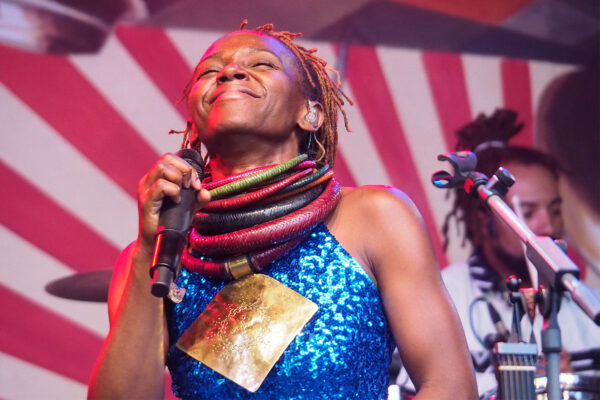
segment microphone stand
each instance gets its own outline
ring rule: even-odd
[[[439,188],[454,188],[462,186],[468,194],[483,201],[491,210],[498,217],[513,231],[526,246],[526,255],[538,271],[541,280],[549,286],[548,294],[543,298],[540,310],[544,318],[542,333],[542,349],[547,361],[547,395],[549,400],[560,400],[562,396],[559,382],[560,370],[561,335],[557,318],[561,297],[565,291],[569,292],[576,303],[596,324],[600,326],[600,301],[590,289],[578,279],[580,274],[579,269],[558,245],[548,236],[536,236],[502,199],[515,180],[508,170],[500,167],[491,179],[476,170],[477,159],[474,153],[466,151],[440,154],[437,160],[450,162],[454,169],[454,174],[444,171],[438,171],[432,175],[432,183]]]

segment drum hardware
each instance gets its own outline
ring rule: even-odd
[[[592,373],[561,373],[560,376],[561,399],[566,400],[600,400],[600,372],[596,371]],[[534,379],[535,393],[535,400],[547,400],[547,376],[538,376]],[[481,396],[479,400],[497,400],[497,390],[494,389]],[[401,400],[404,398],[400,397]]]
[[[534,381],[538,356],[537,351],[537,345],[529,343],[510,343],[502,342],[495,344],[494,351],[497,366],[498,394],[497,399],[504,400],[535,400],[535,390]]]
[[[593,348],[569,353],[570,362],[574,372],[589,371],[600,371],[600,347]]]
[[[580,373],[561,373],[559,381],[562,395],[561,399],[576,400],[600,400],[600,373],[596,371],[595,373],[590,373],[586,374]],[[545,376],[535,377],[534,381],[536,393],[536,400],[547,400],[547,379]]]
[[[111,269],[75,273],[66,277],[51,281],[45,286],[45,290],[49,293],[58,297],[75,300],[95,302],[106,302],[108,298],[108,292],[113,270]]]
[[[497,399],[506,400],[535,400],[535,390],[534,381],[538,356],[537,345],[533,343],[525,343],[522,338],[520,322],[525,311],[523,305],[522,294],[520,290],[521,280],[514,275],[507,278],[506,283],[510,293],[509,297],[513,307],[513,317],[512,328],[508,342],[502,342],[496,343],[493,350],[496,363],[496,372],[498,384],[498,390]]]

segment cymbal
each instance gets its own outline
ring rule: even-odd
[[[108,290],[112,275],[112,269],[94,271],[77,273],[52,281],[45,286],[45,290],[49,293],[58,297],[69,299],[96,302],[106,302],[108,298]]]

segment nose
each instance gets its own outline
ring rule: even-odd
[[[537,213],[535,221],[532,221],[532,230],[536,235],[543,236],[549,236],[555,238],[560,238],[561,234],[561,222],[560,217],[553,217],[547,210],[541,210]]]
[[[221,69],[218,74],[217,79],[218,83],[224,83],[229,81],[242,80],[247,80],[248,76],[247,72],[242,68],[241,68],[236,64],[229,64]]]

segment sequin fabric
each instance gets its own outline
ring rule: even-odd
[[[285,257],[273,263],[264,272],[316,303],[320,309],[285,351],[256,392],[252,393],[225,378],[184,353],[174,345],[181,336],[225,284],[221,282],[210,281],[195,273],[183,269],[178,278],[178,285],[185,287],[187,291],[182,303],[168,306],[167,312],[171,342],[167,363],[172,376],[174,394],[184,399],[353,399],[387,399],[388,369],[394,344],[377,289],[361,267],[321,223],[304,241]]]

